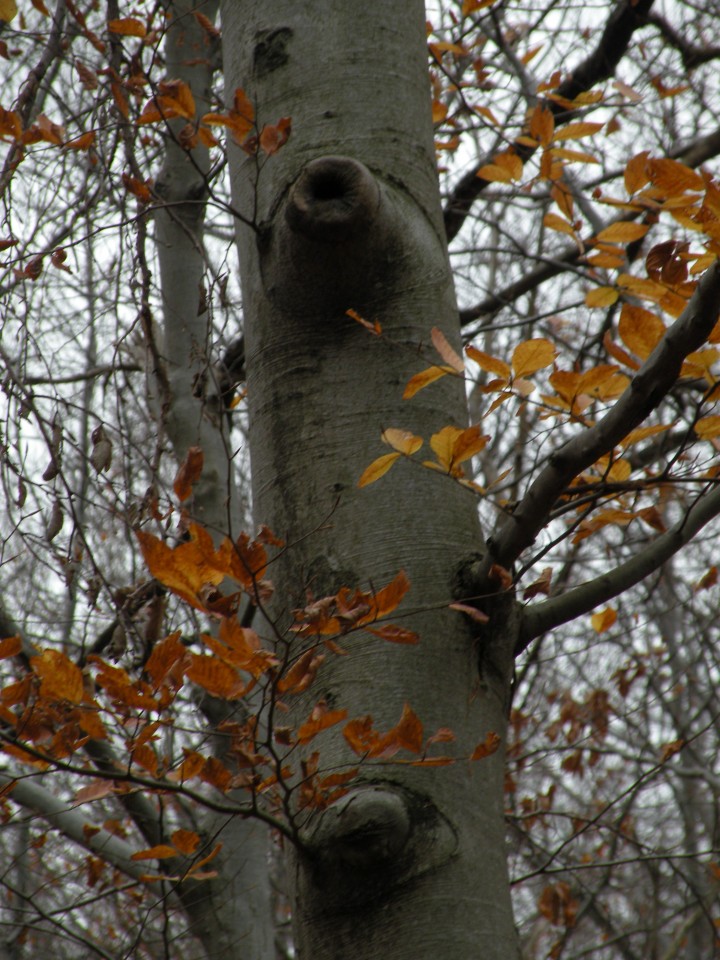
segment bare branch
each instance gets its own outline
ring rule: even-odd
[[[85,849],[100,856],[132,879],[139,880],[152,869],[152,862],[145,861],[139,862],[131,860],[134,850],[129,844],[102,828],[90,823],[78,809],[61,800],[28,778],[18,778],[5,771],[0,771],[0,785],[5,788],[14,783],[9,794],[12,801],[33,812]]]
[[[720,57],[720,46],[699,47],[688,41],[663,17],[657,14],[650,14],[645,18],[645,22],[656,27],[668,43],[679,51],[685,69],[689,71],[702,64]]]
[[[642,26],[654,0],[624,0],[610,15],[598,45],[594,51],[571,72],[569,77],[555,90],[556,95],[567,100],[572,100],[580,93],[611,76],[625,52],[636,29]],[[448,201],[444,214],[446,232],[448,243],[458,234],[473,203],[489,183],[477,175],[478,169],[491,162],[492,156],[485,156],[459,180]],[[547,106],[556,116],[561,115],[565,122],[575,114],[556,101],[548,101]],[[514,145],[515,152],[524,160],[531,156],[535,149],[519,144]]]
[[[565,593],[525,609],[516,653],[522,652],[536,636],[590,611],[597,606],[617,596],[657,570],[685,545],[708,523],[720,514],[720,487],[714,487],[712,491],[699,497],[682,520],[629,560],[604,574]]]
[[[553,277],[565,271],[580,259],[582,252],[575,243],[557,256],[543,261],[535,268],[497,293],[491,294],[475,306],[463,309],[459,311],[461,325],[464,326],[484,316],[490,316]]]
[[[544,260],[535,268],[497,293],[491,293],[483,300],[471,307],[464,308],[459,311],[461,325],[464,326],[482,317],[488,322],[490,317],[499,310],[511,304],[520,297],[536,289],[542,284],[577,264],[586,252],[573,243],[557,254]],[[720,127],[711,133],[669,152],[668,156],[679,161],[689,167],[695,168],[720,154]],[[627,215],[609,221],[602,226],[606,227],[614,223],[635,218]],[[633,245],[627,247],[629,255]],[[622,169],[616,175],[622,176]]]
[[[686,308],[658,344],[617,402],[602,419],[570,440],[550,456],[548,463],[530,487],[515,510],[504,522],[485,559],[481,576],[486,576],[493,562],[509,568],[523,550],[530,546],[547,521],[553,507],[574,477],[606,454],[658,407],[678,377],[684,358],[705,342],[717,319],[720,296],[720,263],[716,262],[703,276]]]
[[[29,121],[42,83],[51,65],[62,52],[62,34],[66,13],[66,3],[62,0],[56,4],[52,24],[47,42],[38,61],[31,71],[18,99],[16,109],[24,125]],[[16,167],[22,156],[23,146],[18,140],[12,144],[6,156],[0,176],[0,197],[4,194]]]

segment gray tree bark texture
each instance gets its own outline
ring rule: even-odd
[[[348,657],[328,656],[308,694],[288,698],[297,725],[320,699],[356,718],[369,714],[380,731],[396,724],[407,701],[423,721],[426,736],[445,726],[455,731],[455,755],[466,758],[491,730],[504,738],[516,624],[512,605],[499,606],[481,636],[463,614],[448,610],[458,572],[482,543],[474,497],[450,479],[402,461],[377,483],[360,490],[356,484],[364,468],[381,453],[380,432],[390,426],[412,430],[426,439],[447,424],[468,425],[463,381],[449,376],[408,402],[402,400],[404,384],[426,363],[420,355],[436,325],[459,350],[458,318],[446,249],[434,159],[422,0],[397,0],[391,5],[340,0],[226,0],[221,8],[227,101],[242,87],[255,105],[258,128],[291,115],[293,131],[287,144],[272,158],[232,152],[233,205],[255,225],[237,224],[244,306],[255,516],[290,545],[270,571],[276,590],[272,615],[276,632],[287,628],[290,610],[346,586],[379,589],[404,568],[412,585],[394,621],[420,633],[418,646],[400,646],[355,633],[347,638]],[[503,818],[503,749],[486,760],[437,768],[373,762],[362,765],[360,783],[332,807],[301,822],[301,842],[292,857],[296,946],[302,960],[435,960],[439,957],[509,960],[518,955],[509,898]],[[321,769],[334,772],[358,763],[335,728],[317,738]],[[383,338],[375,338],[345,314],[349,308],[382,325]]]
[[[169,127],[164,164],[155,188],[167,205],[156,213],[155,223],[163,307],[162,357],[166,367],[167,397],[163,397],[165,426],[178,462],[182,462],[190,447],[199,446],[204,454],[203,472],[194,486],[190,509],[194,519],[204,525],[218,542],[230,533],[238,534],[238,516],[227,427],[211,362],[212,327],[204,295],[205,260],[202,240],[210,162],[207,149],[198,145],[191,153],[174,140],[186,120],[172,120]],[[268,830],[262,823],[208,813],[196,827],[204,835],[221,841],[224,846],[215,864],[217,878],[197,884],[191,881],[178,890],[194,934],[200,939],[208,958],[231,956],[251,960],[270,960],[273,956],[274,923],[269,871],[270,857]],[[218,4],[175,0],[167,6],[172,17],[166,43],[168,79],[181,80],[190,87],[200,114],[210,109],[210,90],[217,51],[194,14],[196,9],[212,20]]]
[[[187,123],[185,119],[169,120],[164,162],[154,188],[165,204],[155,213],[155,229],[163,309],[162,356],[165,363],[169,396],[159,398],[164,407],[166,429],[178,461],[182,462],[190,447],[199,446],[204,452],[203,474],[194,485],[190,508],[195,519],[206,526],[218,541],[234,526],[237,535],[238,511],[233,508],[233,478],[229,442],[212,359],[212,326],[206,301],[203,232],[208,192],[209,152],[202,144],[189,151],[174,139]],[[192,92],[200,115],[210,109],[210,91],[217,54],[206,31],[193,15],[196,9],[212,20],[218,3],[197,4],[196,0],[175,0],[167,5],[172,18],[166,35],[167,78],[185,82]]]

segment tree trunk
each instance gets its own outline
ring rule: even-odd
[[[167,206],[158,210],[155,220],[163,306],[162,354],[167,371],[167,396],[163,397],[166,429],[178,462],[182,462],[191,446],[201,447],[204,457],[203,473],[194,486],[189,508],[194,519],[206,526],[217,542],[230,533],[238,534],[239,515],[227,427],[211,357],[212,325],[204,288],[205,270],[203,235],[210,163],[207,149],[199,144],[190,152],[168,135],[164,164],[155,188]],[[178,890],[195,935],[200,939],[209,957],[232,956],[249,960],[269,960],[273,955],[274,923],[269,871],[270,861],[269,835],[265,824],[207,813],[199,829],[206,837],[221,841],[224,849],[214,863],[218,877],[201,883],[189,881]],[[197,9],[207,18],[214,19],[217,3],[198,4],[195,0],[174,0],[168,6],[172,17],[166,44],[168,79],[186,82],[193,94],[199,116],[210,109],[210,90],[216,53],[207,32],[194,15]],[[171,120],[169,130],[177,137],[187,121]]]
[[[232,153],[234,205],[246,217],[254,213],[255,229],[237,222],[245,314],[255,518],[290,544],[273,569],[275,630],[287,628],[290,610],[345,586],[379,589],[404,568],[412,585],[395,619],[421,635],[418,646],[394,645],[356,632],[346,638],[347,657],[328,656],[313,686],[291,703],[294,723],[302,722],[320,698],[354,718],[371,714],[377,730],[395,726],[406,701],[421,718],[427,736],[446,726],[455,732],[454,754],[466,759],[490,731],[504,736],[516,623],[512,604],[499,605],[481,636],[464,615],[447,609],[482,542],[473,494],[449,478],[401,459],[377,484],[359,490],[357,481],[364,468],[381,453],[380,432],[388,426],[406,428],[426,439],[446,425],[467,426],[467,410],[463,380],[449,375],[410,401],[401,400],[407,379],[438,356],[427,346],[433,325],[459,350],[458,320],[444,237],[434,159],[422,2],[399,0],[393,4],[227,0],[222,9],[224,60],[228,101],[241,86],[255,105],[258,129],[291,115],[293,132],[286,146],[270,157]],[[296,941],[301,958],[511,958],[517,955],[506,871],[503,814],[503,750],[485,760],[437,768],[373,762],[361,765],[360,784],[328,810],[302,823],[302,842],[293,859]],[[318,736],[321,770],[334,772],[357,763],[337,727]],[[345,314],[349,308],[382,325],[382,338],[375,338]]]
[[[184,119],[169,120],[164,162],[154,188],[165,203],[154,215],[163,310],[162,357],[166,368],[167,396],[161,396],[167,432],[178,462],[182,462],[190,447],[198,446],[204,451],[203,473],[193,487],[193,497],[189,507],[194,519],[209,528],[217,542],[238,524],[237,510],[232,510],[234,484],[230,444],[212,354],[213,333],[205,286],[205,260],[203,239],[210,161],[208,149],[199,143],[190,151],[177,139],[188,122]],[[172,19],[167,33],[166,52],[168,79],[183,81],[192,90],[199,116],[210,110],[210,91],[216,54],[208,34],[193,15],[197,7],[207,18],[214,19],[217,3],[197,5],[196,0],[174,0],[168,6]]]

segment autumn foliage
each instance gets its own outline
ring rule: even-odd
[[[508,733],[430,726],[420,706],[401,692],[382,717],[326,695],[324,680],[336,665],[379,649],[401,659],[425,650],[416,617],[425,604],[401,553],[379,583],[365,575],[321,590],[310,573],[291,600],[276,572],[299,544],[283,531],[248,522],[246,441],[245,362],[230,363],[243,312],[230,236],[241,222],[262,247],[273,232],[252,203],[238,208],[223,177],[237,156],[261,185],[308,132],[293,102],[265,109],[247,84],[218,83],[220,28],[200,9],[190,16],[201,51],[165,70],[171,10],[165,6],[0,1],[0,139],[7,152],[0,168],[3,332],[3,599],[0,603],[0,743],[4,758],[0,818],[14,829],[23,786],[45,783],[86,816],[82,889],[120,889],[121,880],[92,845],[98,833],[132,843],[133,883],[153,890],[217,878],[223,841],[191,828],[194,809],[264,821],[287,843],[303,847],[305,827],[359,784],[400,771],[442,777],[444,767],[477,771],[507,756],[503,799],[524,949],[529,957],[608,956],[690,956],[697,928],[718,930],[717,782],[717,517],[720,512],[720,241],[716,61],[709,7],[679,3],[660,13],[646,0],[587,7],[466,0],[427,13],[430,104],[450,255],[457,272],[458,327],[454,335],[429,315],[419,342],[408,344],[360,302],[342,302],[332,326],[375,359],[401,356],[410,372],[394,380],[391,416],[368,407],[362,461],[348,483],[361,506],[431,478],[438,501],[416,505],[431,511],[449,489],[471,502],[488,537],[445,585],[440,610],[464,626],[471,663],[484,665],[500,608],[518,617]],[[203,334],[188,334],[192,387],[173,381],[157,226],[164,215],[191,243],[203,281],[191,290],[187,327],[203,317]],[[470,418],[418,427],[449,384],[468,397]],[[173,150],[200,181],[191,196],[170,197],[162,172]],[[194,436],[209,424],[219,438],[222,470],[207,469],[212,451]],[[203,483],[221,505],[209,523],[198,504]],[[153,836],[133,805],[147,799],[159,825]],[[298,342],[314,363],[325,348],[310,335]],[[167,424],[184,417],[185,435],[177,445]],[[207,235],[187,224],[208,210]],[[215,77],[204,86],[190,77],[197,67]],[[470,700],[482,695],[488,676],[481,671]],[[639,892],[652,888],[658,921]]]

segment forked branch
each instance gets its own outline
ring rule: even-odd
[[[626,0],[614,8],[606,24],[596,49],[572,71],[565,81],[554,91],[557,96],[566,100],[572,100],[582,92],[613,75],[620,60],[625,53],[636,29],[645,23],[645,17],[649,12],[654,0]],[[485,157],[461,178],[450,196],[444,213],[447,241],[452,241],[461,228],[474,202],[487,186],[489,182],[478,176],[479,169],[491,161],[492,157]],[[556,115],[562,114],[564,123],[575,115],[558,101],[548,101],[547,106]],[[525,158],[532,154],[533,148],[518,144],[514,147],[518,155]]]
[[[595,607],[616,597],[657,570],[685,545],[690,542],[705,525],[720,514],[720,487],[715,486],[711,491],[700,496],[682,519],[669,530],[658,537],[632,558],[604,574],[569,591],[526,609],[522,621],[516,654],[524,650],[535,637],[551,629],[589,612]]]
[[[610,452],[660,404],[677,379],[686,356],[704,344],[717,320],[720,301],[720,263],[716,262],[707,270],[684,311],[667,331],[614,406],[593,426],[579,433],[551,455],[547,464],[531,485],[515,510],[504,522],[485,559],[481,577],[486,578],[493,563],[509,568],[523,551],[533,543],[538,533],[547,523],[554,506],[575,477]]]

